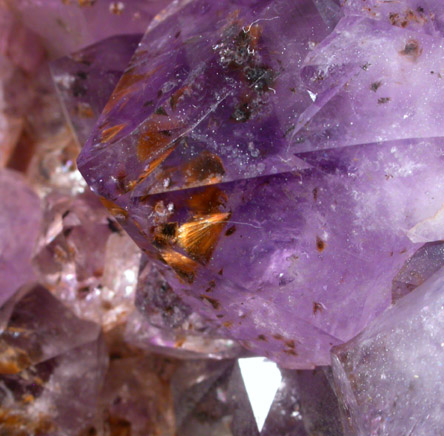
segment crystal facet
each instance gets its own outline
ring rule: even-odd
[[[348,424],[353,435],[366,436],[371,434],[392,435],[438,435],[442,429],[442,375],[443,343],[442,339],[443,323],[442,309],[444,302],[444,272],[441,268],[437,273],[412,292],[401,299],[354,339],[334,350],[333,367],[334,375],[345,416],[344,422]]]
[[[0,205],[1,209],[0,220],[0,307],[23,285],[34,280],[34,275],[31,264],[32,251],[37,238],[42,214],[40,200],[23,178],[21,174],[7,169],[0,169]]]
[[[143,35],[122,35],[108,38],[71,55],[54,61],[51,65],[52,75],[74,130],[81,145],[86,141],[115,87],[132,56],[142,36]]]
[[[240,345],[233,340],[224,338],[223,332],[208,319],[203,318],[182,301],[180,297],[176,295],[164,276],[148,258],[144,255],[138,280],[138,288],[136,298],[136,306],[139,310],[134,312],[127,324],[127,340],[131,343],[145,349],[149,349],[180,358],[233,358],[245,353]]]

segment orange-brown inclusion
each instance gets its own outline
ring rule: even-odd
[[[138,141],[137,150],[137,156],[140,161],[144,161],[158,152],[169,145],[172,141],[171,134],[166,130],[160,130],[156,123],[150,123],[146,131],[142,133]]]
[[[189,254],[191,258],[205,264],[209,262],[221,233],[223,229],[230,217],[231,213],[216,213],[210,215],[200,216],[194,220],[181,225],[178,231],[178,245],[184,249]]]
[[[123,98],[129,94],[133,85],[137,83],[147,79],[153,75],[159,68],[157,67],[152,70],[144,74],[133,74],[129,71],[123,75],[113,93],[110,99],[103,110],[103,114],[108,114]]]
[[[125,125],[126,124],[118,124],[118,125],[107,128],[102,131],[101,138],[101,142],[108,142],[110,141],[124,129]]]
[[[176,91],[171,97],[170,100],[170,105],[173,110],[175,110],[178,102],[185,92],[189,90],[189,86],[185,86]]]
[[[190,209],[192,211],[197,215],[205,215],[220,212],[220,207],[226,204],[227,200],[226,194],[220,189],[216,186],[209,186],[201,191],[190,196],[187,202]]]
[[[219,156],[216,155],[207,151],[204,151],[196,158],[187,164],[185,168],[185,173],[188,186],[189,185],[199,182],[206,181],[209,183],[217,183],[222,181],[222,178],[225,173],[222,161]]]
[[[93,118],[94,116],[94,112],[89,104],[85,103],[79,103],[76,108],[78,116],[82,118]]]
[[[11,375],[16,374],[20,372],[31,365],[30,357],[25,351],[19,348],[15,348],[2,341],[0,344],[0,374]]]
[[[406,44],[404,48],[400,53],[400,54],[409,58],[414,61],[416,61],[418,57],[422,54],[422,49],[419,45],[418,41],[411,39]]]
[[[28,436],[32,435],[39,436],[43,436],[54,430],[54,424],[50,421],[48,417],[42,416],[36,419],[31,419],[22,412],[17,412],[2,408],[0,408],[0,434],[6,436]]]
[[[97,0],[78,0],[78,3],[80,7],[89,7],[94,5],[96,1]]]
[[[174,148],[169,148],[171,149],[168,149],[162,154],[156,158],[156,159],[149,163],[148,167],[139,177],[136,183],[134,184],[136,185],[144,181],[161,163],[173,152]]]
[[[115,416],[110,416],[108,419],[108,423],[110,432],[110,436],[131,436],[132,433],[131,428],[131,423],[127,420],[126,419]]]
[[[100,200],[102,204],[106,207],[113,216],[119,216],[127,217],[128,214],[127,211],[122,208],[109,200],[106,199],[100,196]]]
[[[182,280],[188,283],[193,283],[196,271],[198,267],[197,263],[191,259],[171,249],[161,250],[161,257],[178,275]]]

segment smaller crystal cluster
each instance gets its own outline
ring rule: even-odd
[[[75,196],[70,196],[59,193],[53,193],[47,196],[42,206],[44,211],[44,225],[34,253],[33,262],[41,283],[67,304],[77,316],[99,323],[108,330],[122,323],[132,310],[140,258],[140,251],[114,220],[110,218],[98,199],[89,190]]]
[[[443,70],[444,4],[438,0],[260,0],[0,0],[0,436],[441,436],[443,425],[444,191],[444,155]]]

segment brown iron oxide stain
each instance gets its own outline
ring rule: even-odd
[[[316,246],[318,251],[321,252],[325,249],[326,244],[321,238],[317,236],[316,239]]]
[[[420,55],[421,55],[423,50],[422,49],[419,45],[418,41],[411,39],[406,44],[403,50],[400,51],[399,54],[408,58],[413,61],[416,61]]]
[[[8,375],[12,375],[17,374],[23,370],[31,365],[31,361],[29,355],[25,351],[21,349],[16,347],[12,347],[2,340],[0,344],[0,374]]]
[[[191,258],[206,265],[210,260],[221,233],[231,215],[232,214],[228,213],[218,213],[199,217],[192,221],[186,223],[181,226],[178,231],[178,245],[184,249],[189,254]]]
[[[219,156],[216,155],[207,151],[203,151],[202,153],[190,162],[186,164],[184,172],[188,186],[196,183],[200,183],[204,181],[208,183],[218,183],[222,181],[225,171],[222,161]]]
[[[109,142],[113,139],[125,128],[125,124],[122,123],[108,128],[104,129],[101,134],[101,142]]]
[[[106,207],[111,214],[111,215],[126,218],[128,217],[128,214],[126,210],[117,205],[111,201],[104,198],[105,197],[100,197],[100,200],[102,204]]]
[[[55,430],[55,424],[47,417],[42,415],[34,419],[29,417],[22,411],[16,411],[3,408],[0,408],[0,432],[2,436],[44,436]]]
[[[193,260],[171,249],[165,249],[160,252],[161,259],[167,263],[177,274],[181,280],[190,284],[194,283],[195,274],[198,267],[198,264]]]
[[[225,205],[228,199],[226,194],[222,190],[216,186],[208,186],[203,190],[191,195],[187,202],[188,207],[192,211],[197,215],[203,215],[220,212],[220,207]]]

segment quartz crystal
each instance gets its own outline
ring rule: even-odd
[[[110,347],[111,358],[100,399],[101,416],[103,417],[103,434],[107,436],[121,435],[142,436],[160,435],[165,436],[175,436],[175,429],[173,400],[170,386],[170,379],[177,366],[175,362],[166,361],[161,357],[140,352],[140,350],[125,350],[121,343],[117,348],[115,343]]]
[[[174,398],[177,433],[186,436],[200,436],[215,435],[240,436],[244,435],[259,436],[258,430],[238,364],[232,361],[217,362],[207,361],[188,361],[175,373],[172,379],[172,390]]]
[[[7,327],[0,336],[0,429],[6,435],[38,435],[57,436],[61,435],[76,436],[93,421],[106,365],[106,357],[103,340],[98,325],[80,320],[72,315],[50,292],[41,287],[33,287],[19,301],[8,303],[13,305]]]
[[[327,368],[320,368],[314,371],[279,370],[275,364],[262,358],[243,358],[236,361],[229,360],[215,361],[204,360],[184,361],[174,372],[171,379],[171,386],[175,408],[176,427],[178,434],[212,435],[285,436],[344,436],[338,402],[330,383],[331,371]],[[280,385],[272,383],[281,381]]]
[[[341,19],[332,33],[328,21],[339,19],[335,3],[304,1],[297,4],[285,1],[235,4],[228,0],[216,3],[196,0],[147,31],[128,68],[112,94],[78,160],[79,169],[94,191],[106,199],[105,204],[137,243],[153,259],[171,287],[192,310],[220,326],[226,336],[241,341],[245,347],[294,369],[330,363],[329,348],[352,338],[390,304],[392,280],[407,259],[420,247],[414,230],[434,217],[444,203],[442,167],[443,144],[434,137],[443,134],[440,89],[429,85],[425,91],[413,86],[421,80],[438,81],[440,40],[423,30],[414,44],[409,29],[355,15]],[[438,239],[439,233],[428,233],[426,240]],[[374,29],[378,29],[378,38],[370,38]]]
[[[444,293],[444,149],[443,74],[444,2],[435,0],[0,0],[0,357],[0,436],[437,436],[442,434],[442,312]]]
[[[21,24],[15,16],[6,6],[2,0],[0,6],[0,126],[0,167],[5,166],[10,158],[18,141],[25,123],[25,115],[34,96],[30,77],[40,69],[44,60],[44,49],[35,34]]]
[[[442,432],[443,384],[442,376],[443,343],[442,339],[443,323],[442,309],[444,302],[444,270],[440,270],[412,292],[398,301],[394,306],[383,314],[356,338],[334,350],[333,370],[345,418],[354,436],[380,435],[438,435]]]
[[[54,61],[51,66],[53,79],[57,87],[74,130],[81,145],[86,141],[106,103],[132,56],[142,36],[143,35],[123,35],[111,37],[70,55]]]
[[[48,68],[46,67],[33,77],[32,86],[35,94],[27,111],[26,122],[22,134],[8,165],[26,173],[27,177],[42,197],[56,191],[71,195],[84,192],[86,185],[77,168],[75,162],[80,149],[66,121]]]
[[[392,298],[394,302],[410,292],[420,285],[442,267],[444,266],[444,242],[440,241],[424,244],[403,266],[393,280],[392,294]]]
[[[169,4],[169,0],[123,0],[119,1],[111,0],[6,0],[12,9],[20,18],[24,24],[42,38],[51,56],[62,56],[111,36],[122,34],[143,33],[154,16]]]
[[[182,358],[212,357],[219,358],[234,357],[241,353],[241,347],[232,340],[223,338],[223,334],[217,331],[216,326],[210,327],[210,320],[203,319],[180,299],[153,263],[145,255],[138,281],[138,295],[136,304],[141,310],[132,314],[127,326],[127,334],[126,338],[129,342],[142,348]],[[75,131],[81,144],[85,141],[123,72],[141,37],[137,35],[122,35],[110,38],[52,63],[52,75]],[[80,107],[89,109],[86,118],[83,111],[78,111]],[[85,313],[85,307],[80,312]]]
[[[1,209],[0,220],[0,307],[17,292],[20,287],[34,280],[34,275],[31,264],[32,251],[37,238],[42,215],[40,199],[26,182],[21,174],[7,169],[0,169],[0,205]]]
[[[261,436],[272,436],[276,435],[291,436],[344,436],[338,401],[331,385],[331,369],[320,367],[311,371],[282,370],[282,384],[274,399],[271,409],[267,417]]]
[[[87,191],[82,194],[71,196],[56,193],[46,196],[44,203],[44,223],[33,260],[40,281],[45,285],[80,317],[100,323],[106,331],[125,321],[127,317],[133,310],[136,284],[140,258],[140,250],[107,213],[96,196]]]
[[[136,306],[139,310],[132,315],[127,326],[127,340],[134,345],[180,358],[202,358],[206,357],[215,358],[224,358],[235,357],[242,353],[242,348],[231,339],[225,339],[223,335],[211,321],[203,318],[182,301],[180,297],[176,295],[164,276],[148,258],[144,256],[141,266],[138,282],[138,286],[136,298]]]

